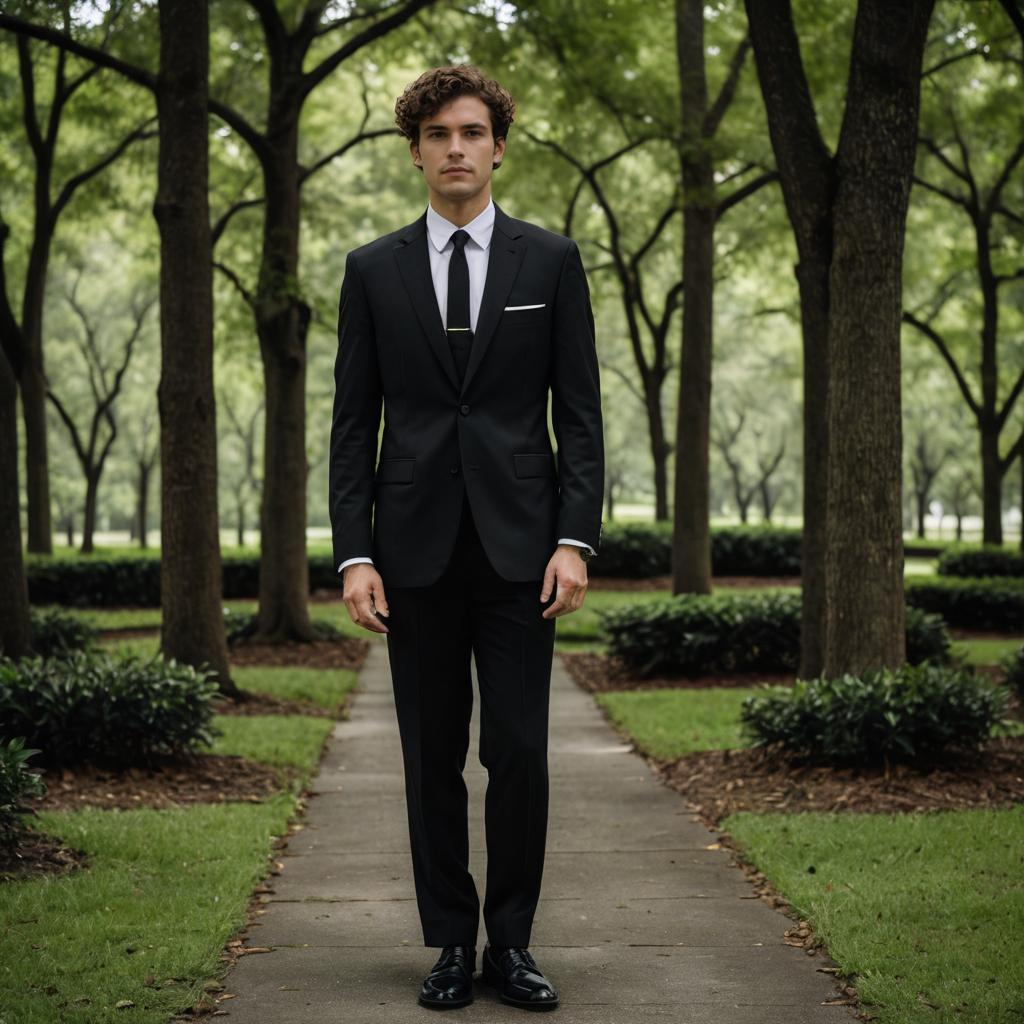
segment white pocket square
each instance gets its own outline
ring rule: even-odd
[[[510,311],[543,308],[547,303],[538,303],[540,304],[520,305],[513,305],[504,307],[504,311]]]

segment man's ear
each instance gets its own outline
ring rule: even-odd
[[[494,151],[492,159],[492,168],[496,169],[501,166],[506,144],[506,140],[503,136],[495,139]]]
[[[410,153],[413,161],[419,168],[422,172],[422,164],[418,146],[418,142],[414,140],[410,140],[409,145]]]

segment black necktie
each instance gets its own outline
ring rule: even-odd
[[[457,229],[451,237],[455,247],[449,261],[447,307],[447,335],[459,375],[460,381],[464,379],[469,357],[473,333],[471,329],[468,263],[465,254],[465,246],[470,236],[464,229]]]

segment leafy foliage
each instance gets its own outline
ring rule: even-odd
[[[996,545],[986,545],[979,547],[952,547],[943,552],[938,561],[937,571],[941,576],[964,577],[1024,577],[1024,553]]]
[[[24,737],[15,737],[8,740],[0,740],[0,844],[5,844],[16,836],[18,828],[18,816],[26,811],[21,802],[28,797],[44,794],[47,788],[38,774],[29,769],[27,759],[40,751],[25,746]]]
[[[969,671],[926,664],[871,671],[859,676],[847,674],[834,679],[798,680],[793,687],[766,687],[766,692],[743,700],[741,721],[756,745],[776,750],[794,758],[837,765],[870,765],[895,761],[927,763],[951,750],[978,749],[1006,711],[1008,691],[992,687]]]
[[[97,632],[94,628],[81,619],[58,608],[40,609],[31,608],[30,615],[33,653],[42,657],[53,657],[64,656],[74,651],[88,652],[94,650]]]
[[[1016,631],[1024,630],[1024,580],[998,576],[975,578],[944,576],[928,578],[908,578],[905,585],[906,603],[923,610],[940,614],[949,626],[995,630]]]
[[[1004,658],[1000,664],[1005,673],[1005,681],[1008,686],[1015,690],[1020,700],[1024,703],[1024,644],[1017,651]]]
[[[713,672],[797,671],[800,655],[801,596],[796,593],[682,595],[662,601],[625,605],[598,613],[609,642],[609,652],[621,659],[640,676],[667,674],[695,675]],[[913,663],[925,661],[944,662],[949,658],[950,639],[940,617],[907,608],[907,659]]]
[[[218,689],[212,670],[163,661],[158,655],[146,661],[135,654],[118,659],[106,654],[73,653],[65,658],[0,659],[0,720],[4,737],[20,736],[41,750],[46,766],[69,765],[89,761],[105,767],[146,766],[165,755],[179,755],[209,744],[220,732],[210,725],[213,714],[211,702]]]

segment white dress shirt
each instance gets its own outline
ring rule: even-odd
[[[469,278],[471,328],[475,331],[485,283],[489,252],[495,217],[493,200],[490,200],[484,210],[463,227],[470,237],[465,247]],[[443,324],[447,321],[448,267],[454,247],[451,237],[459,227],[438,214],[428,202],[426,223],[431,276]],[[372,563],[372,557],[358,556],[342,562],[337,571],[342,572],[347,565],[362,562]],[[594,554],[594,550],[588,543],[568,538],[560,538],[557,542],[587,548]]]

